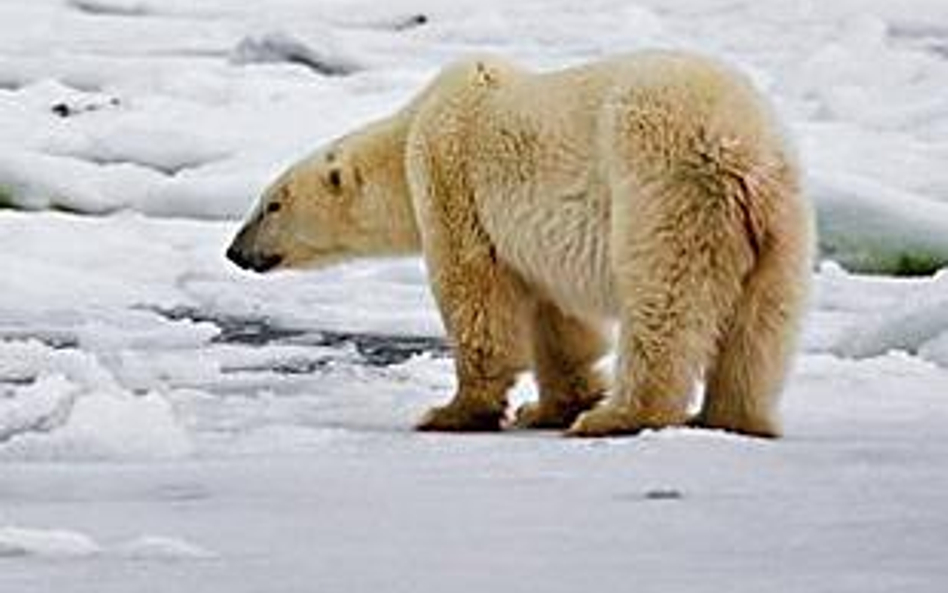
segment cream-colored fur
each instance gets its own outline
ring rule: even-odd
[[[777,405],[807,291],[812,243],[811,209],[801,195],[795,164],[766,106],[743,76],[707,59],[681,53],[647,52],[551,73],[535,74],[493,58],[473,59],[447,68],[404,110],[339,140],[295,166],[272,186],[232,245],[228,255],[242,266],[257,269],[326,265],[344,258],[422,252],[456,359],[458,390],[449,404],[431,410],[418,426],[432,430],[490,430],[500,428],[507,405],[507,391],[520,371],[534,369],[540,389],[539,401],[519,409],[514,422],[522,427],[568,428],[571,435],[597,436],[689,423],[763,436],[779,434]],[[606,350],[603,323],[619,321],[618,363],[612,388],[593,368]],[[700,379],[706,380],[705,404],[697,418],[688,419],[688,406]]]

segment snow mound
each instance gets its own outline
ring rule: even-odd
[[[115,553],[122,557],[143,560],[162,560],[211,559],[219,557],[216,553],[181,539],[155,535],[144,535],[115,547]]]
[[[155,459],[183,457],[191,453],[191,443],[185,430],[179,423],[168,399],[158,392],[134,393],[122,387],[111,373],[92,354],[69,350],[59,350],[35,341],[0,341],[0,441],[0,458],[17,459]]]
[[[128,204],[128,195],[123,195],[120,188],[128,186],[137,188],[131,195],[145,195],[161,181],[162,173],[125,163],[114,164],[106,169],[95,163],[71,158],[61,158],[41,153],[5,151],[0,148],[0,188],[7,204],[30,210],[54,208],[87,213],[103,213],[115,210]]]
[[[88,134],[74,136],[50,150],[52,154],[65,156],[99,165],[131,164],[150,169],[167,176],[174,176],[186,170],[193,169],[224,159],[228,156],[212,139],[201,137],[182,129],[157,128],[153,125],[137,120],[102,126],[103,132],[92,131]]]
[[[948,323],[942,323],[943,328],[941,332],[938,336],[924,342],[918,349],[919,356],[924,359],[929,360],[945,367],[948,367]]]
[[[83,558],[106,555],[135,560],[203,560],[217,558],[218,554],[183,539],[156,535],[145,535],[111,546],[104,546],[88,535],[79,532],[68,530],[27,528],[12,526],[0,527],[0,558],[25,557],[54,558]]]
[[[64,377],[57,375],[41,377],[28,386],[13,389],[13,394],[0,401],[0,445],[20,434],[35,432],[49,432],[62,425],[67,419],[72,407],[76,393],[75,386]]]
[[[857,326],[842,335],[833,349],[837,355],[854,358],[864,358],[880,356],[892,351],[902,351],[919,355],[925,359],[948,367],[948,273],[941,273],[912,293],[895,307],[876,315],[875,320]]]
[[[50,558],[65,558],[86,557],[98,554],[103,550],[94,540],[86,535],[72,531],[31,529],[15,527],[2,527],[0,531],[0,558],[7,557],[32,556]]]

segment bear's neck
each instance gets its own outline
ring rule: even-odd
[[[360,169],[366,189],[374,194],[371,201],[377,210],[372,216],[382,216],[382,228],[377,239],[384,244],[378,245],[378,251],[393,255],[409,255],[421,252],[421,240],[412,202],[405,166],[406,143],[412,119],[404,112],[368,125],[358,135],[366,140],[364,145],[355,151],[361,155]]]

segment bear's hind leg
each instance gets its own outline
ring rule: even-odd
[[[730,313],[741,292],[741,282],[753,259],[734,202],[728,199],[726,184],[681,177],[670,176],[647,187],[619,188],[627,199],[614,201],[613,272],[621,325],[615,389],[608,399],[579,417],[570,428],[569,435],[587,437],[637,433],[644,429],[683,425],[688,421],[689,407],[696,384],[714,352],[725,316]]]
[[[520,428],[559,429],[568,427],[578,415],[595,405],[605,394],[608,382],[593,366],[608,352],[608,343],[600,329],[586,322],[566,314],[554,304],[544,301],[536,306],[532,329],[533,363],[539,391],[539,401],[525,404],[518,409],[514,425]]]
[[[595,407],[579,416],[567,431],[570,436],[594,437],[637,433],[644,429],[684,425],[688,419],[688,409],[698,370],[695,359],[685,358],[681,347],[688,336],[679,334],[678,339],[665,338],[664,344],[658,345],[648,340],[642,340],[628,326],[633,325],[624,320],[619,343],[620,354],[617,366],[615,391]]]
[[[777,249],[772,249],[761,257],[757,267],[748,278],[745,288],[721,341],[717,355],[708,372],[703,408],[693,424],[703,427],[722,429],[755,436],[779,437],[778,398],[792,353],[807,290],[809,270],[808,239],[803,231],[791,236]]]

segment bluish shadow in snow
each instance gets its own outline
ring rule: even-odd
[[[152,13],[145,3],[134,0],[68,0],[68,5],[81,13],[97,16],[120,16],[124,17],[139,16],[145,16]]]
[[[894,39],[907,42],[911,45],[935,54],[943,58],[948,58],[948,28],[928,23],[903,23],[894,25],[890,29],[890,34]]]
[[[282,62],[301,65],[319,74],[327,76],[341,76],[353,73],[363,68],[354,60],[330,44],[328,48],[316,48],[293,36],[283,32],[270,32],[261,35],[244,37],[236,46],[230,56],[231,63],[238,65],[261,63],[278,63]]]

